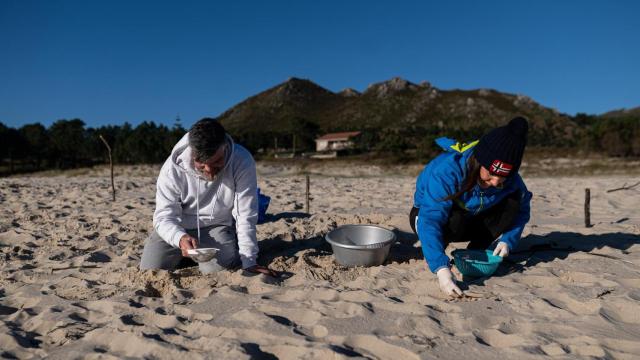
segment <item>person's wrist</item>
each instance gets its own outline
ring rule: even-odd
[[[448,267],[444,267],[438,270],[437,270],[436,274],[439,278],[440,277],[446,276],[451,277],[452,275],[451,269]]]
[[[182,236],[186,234],[186,232],[182,231],[178,231],[170,236],[169,242],[171,246],[179,248],[179,245],[182,238]]]
[[[179,248],[183,249],[187,249],[196,248],[197,246],[197,241],[193,237],[188,234],[185,234],[180,240],[178,246],[179,244]]]
[[[179,241],[179,247],[182,248],[184,247],[186,242],[188,239],[188,234],[187,236],[186,234],[182,236]]]

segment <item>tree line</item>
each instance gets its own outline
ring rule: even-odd
[[[87,127],[81,119],[63,119],[55,122],[48,128],[39,123],[28,124],[16,129],[0,124],[0,175],[49,169],[66,169],[107,163],[106,149],[98,136],[103,136],[113,149],[113,157],[116,164],[160,163],[164,161],[175,144],[186,132],[179,120],[171,127],[146,121],[133,128],[132,124],[102,126],[95,128]],[[640,117],[631,115],[611,118],[582,114],[578,114],[571,119],[580,131],[570,138],[551,138],[546,134],[530,133],[528,145],[551,150],[572,148],[617,157],[640,157]],[[441,151],[433,141],[440,136],[448,136],[462,141],[475,139],[487,129],[478,127],[462,130],[442,129],[437,127],[427,128],[418,126],[399,129],[364,129],[356,142],[356,152],[381,155],[389,154],[406,161],[425,161]],[[356,130],[360,129],[345,129],[321,130],[317,124],[304,119],[294,118],[284,128],[265,131],[254,131],[247,129],[232,132],[233,137],[259,157],[284,148],[289,149],[295,148],[297,152],[313,152],[315,148],[315,138],[327,132]]]
[[[609,156],[618,157],[640,157],[640,116],[635,115],[621,116],[611,118],[601,117],[579,113],[574,117],[574,121],[585,130],[582,137],[585,146],[596,151]]]
[[[128,123],[121,125],[108,125],[95,128],[85,127],[85,123],[79,119],[63,119],[55,122],[48,128],[39,123],[27,124],[17,129],[9,127],[0,122],[0,175],[49,169],[67,169],[104,163],[108,162],[106,149],[99,136],[103,136],[113,149],[114,163],[121,164],[160,163],[164,161],[177,141],[187,132],[178,121],[171,127],[146,121],[135,127]]]
[[[323,130],[312,121],[296,118],[281,128],[268,130],[247,128],[238,128],[233,134],[235,139],[255,153],[268,153],[279,148],[291,149],[295,148],[297,152],[312,152],[316,149],[314,139],[329,132],[361,131],[361,135],[355,139],[356,147],[355,152],[366,153],[375,156],[391,155],[400,161],[426,161],[442,151],[435,143],[437,137],[445,136],[461,141],[471,141],[477,139],[489,129],[486,125],[479,124],[462,129],[435,126],[415,125],[403,127],[367,128],[362,129],[342,128]],[[531,129],[528,138],[528,146],[547,150],[567,155],[567,150],[572,150],[614,157],[640,157],[640,116],[634,114],[626,116],[606,117],[579,113],[570,118],[570,126],[551,132],[547,129]]]

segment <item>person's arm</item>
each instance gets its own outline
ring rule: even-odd
[[[236,221],[236,229],[238,241],[239,253],[243,269],[247,269],[256,265],[256,260],[259,250],[256,235],[256,227],[258,215],[257,183],[255,163],[250,154],[247,151],[246,154],[237,154],[242,156],[236,169],[234,169],[235,191],[234,205],[233,214]]]
[[[530,218],[530,202],[532,197],[532,193],[528,191],[522,179],[517,174],[517,179],[514,179],[517,183],[518,190],[521,195],[519,212],[517,214],[512,227],[503,233],[500,241],[506,243],[511,251],[516,247],[520,239],[525,226],[528,222]]]
[[[430,270],[434,273],[441,269],[449,266],[449,258],[446,256],[443,237],[443,228],[447,222],[452,204],[451,200],[442,200],[446,197],[455,192],[455,182],[453,174],[429,172],[421,174],[419,180],[420,194],[415,201],[420,207],[417,224],[417,232],[422,246],[422,250]]]
[[[180,241],[183,236],[187,234],[183,227],[180,225],[182,213],[182,207],[180,193],[176,185],[174,170],[170,163],[165,163],[162,168],[158,177],[156,193],[156,207],[153,218],[153,223],[156,233],[167,243],[176,248],[180,248]]]

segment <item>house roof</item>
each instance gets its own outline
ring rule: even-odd
[[[350,132],[346,132],[332,133],[326,134],[316,139],[317,140],[347,140],[360,134],[362,132],[358,131],[354,131]]]

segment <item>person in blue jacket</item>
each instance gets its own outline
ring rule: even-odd
[[[414,206],[410,213],[410,222],[413,230],[419,237],[425,259],[431,271],[437,275],[441,291],[450,296],[463,296],[462,292],[455,282],[445,250],[449,243],[469,241],[468,249],[487,249],[500,237],[493,254],[504,257],[517,246],[525,225],[529,221],[531,195],[518,172],[526,145],[528,126],[527,119],[516,117],[504,126],[492,129],[478,140],[470,144],[454,144],[453,140],[441,138],[436,141],[448,150],[434,159],[426,166],[417,179],[414,197]]]

